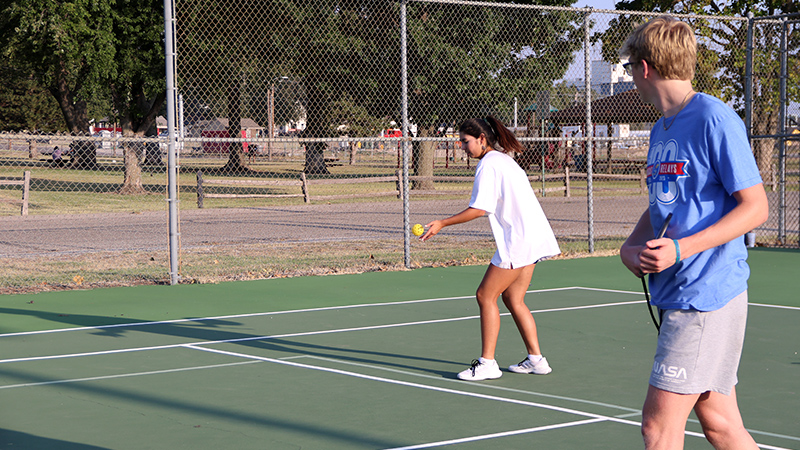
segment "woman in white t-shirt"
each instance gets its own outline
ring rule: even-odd
[[[522,373],[547,374],[552,370],[540,351],[535,321],[524,300],[536,263],[540,260],[560,254],[559,248],[550,226],[534,194],[526,174],[508,153],[522,153],[523,146],[500,121],[492,117],[466,120],[459,128],[461,145],[469,157],[479,159],[471,199],[467,209],[446,219],[432,221],[426,225],[427,231],[419,238],[424,241],[437,234],[443,227],[466,222],[488,214],[491,227],[497,246],[497,250],[476,293],[480,314],[482,351],[481,357],[473,361],[471,367],[459,373],[457,378],[474,381],[499,378],[502,373],[495,359],[495,352],[500,326],[500,317],[497,299],[501,295],[515,322],[527,349],[528,356],[518,364],[508,367],[511,372]]]

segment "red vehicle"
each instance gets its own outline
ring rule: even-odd
[[[402,137],[402,130],[398,129],[386,129],[385,131],[384,129],[383,137],[388,138],[398,138]]]
[[[207,141],[203,141],[202,144],[203,153],[219,153],[226,154],[229,152],[230,142]],[[201,132],[201,137],[220,138],[229,138],[228,130],[205,130]],[[242,145],[245,153],[247,153],[249,142],[243,142]],[[242,130],[241,133],[242,137],[246,138],[246,130]]]

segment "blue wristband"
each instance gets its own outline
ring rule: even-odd
[[[673,242],[675,247],[676,255],[676,259],[675,264],[678,264],[681,260],[681,256],[680,247],[678,241],[675,239],[673,239]]]

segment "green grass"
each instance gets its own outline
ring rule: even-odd
[[[78,170],[54,167],[44,159],[32,161],[18,155],[0,151],[0,178],[20,178],[23,170],[30,170],[32,175],[29,214],[70,214],[110,212],[129,213],[148,211],[163,211],[166,207],[167,176],[165,167],[143,168],[141,181],[146,194],[136,195],[120,195],[124,174],[121,158],[98,157],[99,170]],[[219,168],[226,162],[226,158],[208,157],[193,157],[181,158],[178,178],[180,208],[196,208],[196,172],[202,170],[206,179],[221,178],[240,180],[281,179],[298,179],[298,186],[231,187],[219,186],[206,186],[206,193],[263,194],[300,194],[299,179],[304,161],[268,161],[262,156],[255,160],[248,171],[237,175],[219,174]],[[380,176],[396,176],[397,170],[395,158],[381,154],[372,158],[362,152],[357,164],[340,163],[329,167],[330,175],[309,177],[310,179],[375,177]],[[474,167],[469,168],[462,162],[452,163],[448,169],[444,169],[444,161],[437,161],[435,176],[465,176],[464,182],[435,182],[438,195],[412,195],[414,199],[428,199],[443,200],[463,198],[465,191],[471,190]],[[325,200],[332,203],[371,201],[371,194],[396,190],[395,182],[339,184],[316,184],[312,182],[310,191],[312,196],[328,196],[342,194],[360,194],[364,198]],[[297,205],[303,204],[303,197],[293,198],[220,199],[205,199],[205,208],[235,207],[259,207]],[[639,195],[639,181],[595,180],[596,195]],[[21,199],[21,189],[17,186],[0,186],[0,199]],[[18,215],[20,210],[18,204],[0,203],[0,215]],[[585,183],[572,181],[571,196],[586,196]],[[556,188],[564,186],[562,181],[546,181],[545,188]],[[533,181],[532,186],[538,190],[543,186],[540,181]],[[563,192],[548,192],[546,196],[562,196]],[[537,170],[530,170],[529,174],[538,175]],[[452,190],[452,195],[440,194]]]
[[[203,248],[184,249],[180,256],[180,273],[183,283],[213,283],[235,280],[277,278],[308,275],[320,275],[405,269],[402,239],[360,241],[309,243],[244,244],[233,246],[210,246]],[[147,284],[168,284],[169,267],[167,251],[126,251],[32,258],[0,258],[4,271],[0,283],[0,293],[21,293],[52,290]],[[441,236],[436,240],[422,244],[412,239],[411,250],[411,268],[461,265],[487,265],[496,250],[492,239],[467,241]],[[588,255],[587,243],[581,240],[559,239],[563,258],[574,258]],[[616,253],[624,238],[596,240],[595,255],[606,255]]]
[[[404,269],[403,241],[378,241],[288,244],[266,244],[199,248],[181,251],[180,272],[184,282],[210,283],[230,280]],[[121,159],[99,158],[101,170],[90,171],[51,167],[46,161],[32,161],[0,151],[0,178],[20,178],[24,170],[31,170],[32,180],[29,214],[135,213],[149,211],[166,211],[166,167],[142,170],[142,182],[147,194],[123,195],[118,193],[124,177]],[[5,269],[0,280],[0,293],[137,284],[168,283],[169,264],[167,251],[117,252],[30,259],[10,258],[0,261]],[[227,160],[223,158],[191,157],[180,159],[178,206],[184,210],[196,208],[196,171],[203,170],[205,178],[251,179],[299,179],[304,164],[302,160],[268,161],[263,157],[254,160],[250,170],[237,176],[220,174],[218,170]],[[444,238],[421,245],[412,241],[411,267],[454,265],[487,264],[495,250],[492,240],[462,242]],[[362,151],[357,165],[342,164],[329,166],[331,175],[311,178],[354,178],[397,175],[396,158],[392,154],[369,157]],[[457,161],[445,170],[443,161],[437,161],[434,173],[439,176],[464,176],[464,181],[435,183],[438,195],[411,195],[414,200],[464,199],[471,187],[474,168]],[[395,190],[395,182],[380,182],[357,184],[315,184],[311,184],[311,195],[319,196],[356,193],[363,195],[355,199],[325,200],[329,203],[375,201],[371,193]],[[303,204],[303,197],[295,198],[205,199],[205,208],[265,207]],[[641,196],[639,181],[594,180],[595,196]],[[297,186],[235,187],[206,186],[206,192],[261,193],[300,193],[299,180]],[[564,257],[588,256],[588,243],[582,239],[559,238]],[[595,240],[595,254],[614,254],[625,237]],[[16,186],[0,186],[0,199],[21,199],[21,189]],[[0,215],[17,216],[21,212],[18,204],[0,203]],[[585,182],[572,181],[571,196],[586,197]],[[776,243],[776,236],[759,236],[759,242]],[[563,187],[562,181],[546,181],[546,188]],[[562,197],[564,192],[548,192],[546,197]],[[786,186],[790,190],[798,190],[796,180]],[[532,188],[539,190],[542,185],[540,181],[532,181]],[[390,196],[385,201],[401,201]],[[528,174],[539,175],[535,169]]]

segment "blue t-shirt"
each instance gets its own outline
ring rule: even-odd
[[[677,239],[694,234],[714,224],[738,204],[732,193],[761,183],[761,178],[750,147],[744,124],[732,109],[717,98],[698,92],[677,115],[669,119],[669,130],[664,130],[664,117],[656,123],[651,132],[647,163],[647,182],[649,191],[650,215],[654,237],[669,213],[674,214],[664,237]],[[747,253],[743,239],[734,239],[727,243],[692,256],[660,273],[650,275],[652,303],[662,309],[692,309],[702,311],[712,311],[722,307],[733,298],[746,290],[749,268],[746,261]]]

